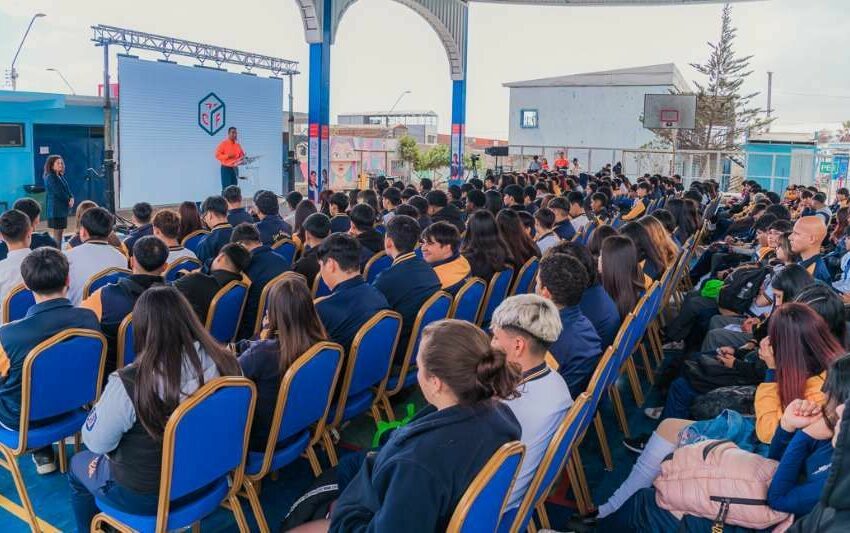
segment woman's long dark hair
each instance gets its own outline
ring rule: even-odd
[[[179,240],[181,240],[191,233],[202,228],[202,223],[199,211],[197,205],[193,202],[185,201],[180,204],[178,212],[180,219]]]
[[[825,382],[822,388],[822,392],[826,395],[827,399],[826,403],[823,408],[824,419],[828,427],[834,431],[837,420],[837,416],[835,410],[838,406],[844,404],[850,397],[850,355],[844,354],[833,361],[828,370]]]
[[[600,276],[603,287],[615,302],[620,315],[621,319],[634,310],[644,288],[644,280],[638,264],[636,248],[632,240],[627,237],[617,235],[608,237],[603,241],[600,255],[601,261],[601,269]]]
[[[619,231],[611,225],[604,224],[606,225],[601,225],[592,232],[588,242],[587,247],[594,259],[598,259],[599,255],[600,255],[603,241],[608,237],[612,236],[619,235]]]
[[[54,173],[53,167],[56,161],[62,159],[61,155],[57,155],[49,155],[45,163],[43,175],[46,176],[49,174]]]
[[[461,253],[468,258],[472,257],[472,262],[480,262],[488,265],[493,272],[499,272],[505,269],[507,265],[512,259],[508,248],[500,233],[494,216],[488,210],[479,210],[472,213],[467,221],[466,230],[464,234],[461,246]]]
[[[138,299],[133,310],[134,348],[138,356],[133,364],[137,366],[135,387],[133,400],[137,417],[148,434],[156,440],[161,439],[169,416],[180,405],[182,376],[183,370],[189,368],[198,377],[200,387],[204,384],[204,371],[196,343],[214,361],[220,376],[241,375],[240,367],[234,355],[217,342],[203,327],[186,298],[175,288],[168,286],[148,288]]]
[[[299,238],[302,243],[306,242],[305,232],[303,226],[305,220],[312,214],[317,212],[316,206],[310,199],[303,199],[296,207],[294,218],[294,223],[293,232],[298,235]]]
[[[362,200],[366,204],[373,208],[376,215],[376,220],[381,220],[381,214],[382,210],[380,205],[379,207],[378,196],[375,190],[370,189],[366,189],[359,192],[357,198],[358,202]]]
[[[504,207],[502,194],[496,190],[489,190],[485,192],[485,204],[484,208],[488,211],[495,217]]]
[[[515,265],[522,266],[533,257],[541,257],[540,250],[531,238],[524,230],[522,222],[516,211],[509,209],[504,209],[496,216],[496,222],[500,233],[507,246]]]
[[[683,244],[689,237],[695,233],[698,228],[699,221],[699,217],[697,205],[695,201],[688,199],[672,198],[665,204],[665,208],[673,215],[677,225],[676,236]]]
[[[268,300],[269,335],[276,335],[278,339],[280,350],[279,373],[281,377],[296,359],[316,343],[328,339],[327,333],[316,312],[311,293],[303,279],[297,277],[282,280],[274,285],[270,290]]]
[[[520,369],[515,365],[508,362],[505,353],[492,347],[488,336],[481,329],[466,321],[449,319],[435,322],[427,326],[423,331],[417,360],[427,374],[435,376],[445,383],[458,399],[461,405],[472,405],[492,398],[510,399],[518,396],[516,389],[520,378]]]
[[[620,234],[629,238],[633,241],[636,247],[638,255],[638,261],[646,261],[645,270],[653,270],[656,274],[655,279],[665,272],[665,263],[660,252],[651,238],[646,228],[637,222],[629,222],[620,228]]]
[[[833,335],[825,321],[806,304],[791,302],[778,307],[771,315],[768,327],[768,334],[775,359],[776,375],[781,401],[783,408],[793,400],[805,398],[806,380],[821,373],[829,367],[833,360],[844,354],[844,348]]]
[[[801,289],[793,300],[809,306],[819,315],[823,318],[835,337],[842,345],[847,346],[847,324],[845,320],[844,304],[837,292],[825,284],[816,283]]]

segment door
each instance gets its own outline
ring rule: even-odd
[[[84,200],[91,200],[102,206],[105,205],[105,180],[93,176],[88,170],[92,169],[100,173],[102,169],[104,142],[103,127],[94,126],[35,124],[33,128],[34,164],[35,168],[36,184],[43,185],[43,177],[44,165],[49,154],[61,155],[65,162],[65,176],[75,200],[75,205]]]

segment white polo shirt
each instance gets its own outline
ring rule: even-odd
[[[10,250],[7,255],[6,259],[0,261],[0,306],[12,289],[23,282],[20,268],[23,260],[30,254],[32,250],[28,248],[22,249]],[[0,323],[2,323],[2,314],[0,314]]]
[[[173,247],[169,247],[169,254],[167,260],[167,264],[170,265],[179,260],[186,258],[190,258],[197,259],[196,255],[190,250],[184,247],[180,246]]]
[[[526,452],[517,478],[505,509],[513,509],[519,506],[543,457],[555,431],[564,419],[567,411],[573,402],[566,383],[559,373],[550,369],[544,364],[523,373],[523,380],[518,387],[519,398],[504,401],[510,408],[520,424],[522,432],[521,441],[526,447]]]
[[[128,260],[119,250],[105,241],[95,241],[91,240],[64,252],[69,262],[70,268],[70,285],[68,293],[68,298],[74,306],[81,304],[83,288],[88,280],[94,275],[108,268],[128,268]]]

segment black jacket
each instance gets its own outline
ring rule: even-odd
[[[374,229],[371,229],[357,236],[357,239],[361,246],[360,265],[362,270],[370,258],[378,252],[384,251],[384,235]]]
[[[431,217],[432,222],[446,221],[456,226],[461,234],[465,230],[465,226],[463,214],[458,208],[451,204],[449,204]]]
[[[217,292],[229,282],[242,279],[242,274],[235,274],[225,270],[215,270],[208,274],[196,271],[185,275],[174,282],[174,286],[184,295],[192,306],[202,324],[206,322],[207,314],[211,303]]]
[[[317,253],[317,248],[313,247],[307,247],[305,244],[305,250],[293,267],[294,272],[304,275],[307,279],[308,288],[312,288],[314,281],[320,270]]]

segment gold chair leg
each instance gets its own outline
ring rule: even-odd
[[[616,383],[609,388],[609,395],[612,401],[616,417],[623,433],[626,438],[630,438],[630,433],[626,415],[619,389]]]
[[[16,458],[10,449],[0,444],[0,450],[6,463],[5,465],[9,470],[13,477],[20,501],[22,505],[21,506],[26,513],[31,530],[35,533],[39,533],[40,529],[36,515],[27,491],[25,483]]]
[[[612,471],[614,468],[612,457],[602,419],[601,415],[598,411],[594,418],[594,426],[599,443],[606,471]]]
[[[98,513],[93,519],[89,530],[93,533],[104,531],[101,527],[103,525],[108,525],[121,533],[134,533],[134,530],[103,513]]]
[[[386,393],[381,398],[384,409],[387,415],[387,420],[391,422],[395,421],[395,415],[392,406]]]
[[[58,444],[58,450],[59,468],[61,473],[65,474],[67,471],[67,452],[66,445],[64,439],[61,439]]]
[[[250,533],[250,529],[247,521],[237,497],[235,493],[228,497],[229,503],[240,532],[241,533]]]
[[[336,466],[339,462],[334,443],[332,438],[330,435],[329,430],[324,430],[322,437],[322,441],[331,466]]]
[[[74,452],[75,454],[80,452],[81,446],[81,434],[82,433],[78,432],[74,434]]]
[[[261,533],[269,533],[270,531],[267,521],[266,521],[262,507],[260,503],[258,494],[252,482],[246,479],[243,484],[247,498],[250,504]]]
[[[624,364],[630,386],[636,403],[638,407],[642,407],[644,402],[644,398],[640,382],[633,359],[630,355],[626,360]]]
[[[571,457],[568,462],[567,469],[569,481],[576,500],[577,507],[580,514],[584,515],[588,513],[588,508],[584,498],[583,491],[580,486],[576,469],[574,457]]]
[[[382,419],[381,415],[380,410],[377,403],[373,403],[371,407],[371,415],[376,422],[381,421]]]
[[[642,341],[639,345],[639,349],[641,356],[644,369],[647,379],[651,386],[654,385],[654,379],[653,370],[649,358],[648,353]]]
[[[551,529],[551,526],[545,506],[545,502],[541,501],[535,508],[537,512],[538,518],[541,524],[541,528],[547,529]],[[533,522],[529,525],[533,525]]]
[[[322,472],[322,468],[315,451],[312,446],[308,446],[305,453],[312,469],[314,476],[318,477]]]
[[[196,522],[192,524],[192,533],[200,533],[201,531],[200,522]]]
[[[589,512],[594,506],[587,481],[585,472],[579,449],[579,447],[574,447],[572,454],[575,459],[575,467],[586,506]]]

